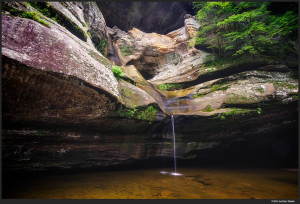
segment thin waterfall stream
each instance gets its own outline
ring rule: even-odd
[[[175,132],[174,117],[175,116],[171,115],[172,130],[173,142],[173,150],[174,166],[174,172],[169,173],[174,176],[180,176],[183,174],[177,173],[176,153],[176,141]],[[159,172],[163,174],[168,174],[168,172],[164,171]]]
[[[174,117],[175,116],[171,115],[172,128],[173,142],[173,150],[174,164],[174,168],[175,172],[171,173],[171,175],[178,176],[183,175],[179,173],[177,173],[177,171],[176,167],[177,169],[176,158],[176,147],[175,132],[174,121]]]

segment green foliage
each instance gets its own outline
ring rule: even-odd
[[[39,19],[38,22],[47,26],[47,27],[51,27],[49,22],[48,22],[43,19]]]
[[[215,53],[223,55],[227,54],[238,57],[247,54],[253,56],[272,56],[276,58],[284,59],[287,55],[296,53],[295,45],[290,42],[297,38],[298,21],[298,17],[296,13],[289,11],[282,15],[271,15],[268,9],[270,2],[195,2],[194,6],[198,11],[196,15],[202,26],[200,28],[199,33],[199,37],[197,37],[196,44],[207,44],[213,51]]]
[[[113,65],[112,68],[112,72],[113,70],[114,75],[118,80],[122,80],[122,78],[124,75],[123,71],[122,71],[121,67]]]
[[[257,108],[256,112],[257,110],[257,114],[261,114],[262,111],[261,108]]]
[[[171,90],[176,90],[181,89],[185,86],[182,84],[173,84],[171,83],[169,84],[164,83],[159,85],[159,89],[168,91]]]
[[[101,39],[97,44],[94,43],[97,50],[101,52],[102,53],[103,53],[107,43],[107,38],[103,38],[105,39]]]
[[[201,93],[197,93],[193,95],[193,98],[197,98],[206,96],[208,93],[204,93],[200,94]]]
[[[216,85],[211,85],[203,88],[208,89],[208,88],[210,89],[209,92],[205,93],[199,93],[199,90],[197,90],[196,94],[193,95],[193,99],[194,98],[202,97],[210,93],[221,90],[221,91],[225,91],[231,86],[224,84],[214,84]]]
[[[50,23],[46,21],[43,19],[42,20],[39,14],[38,15],[35,11],[31,12],[27,11],[23,13],[22,12],[22,17],[32,19],[35,21],[36,21],[42,24],[48,26],[46,27],[50,27]]]
[[[87,31],[87,35],[91,38],[91,34],[90,31]]]
[[[42,130],[38,130],[36,133],[36,135],[40,136],[44,134],[45,132]]]
[[[217,68],[218,70],[225,69],[232,66],[233,65],[239,61],[232,60],[234,59],[228,57],[224,57],[221,55],[217,55],[213,56],[209,55],[204,59],[204,67],[210,68],[213,67]]]
[[[261,108],[253,109],[242,109],[232,108],[231,111],[218,114],[217,115],[217,116],[213,118],[216,119],[224,120],[228,117],[230,116],[231,118],[235,119],[241,116],[256,112],[257,114],[261,114],[262,111]]]
[[[230,86],[225,86],[222,84],[216,84],[215,86],[214,84],[210,91],[210,92],[219,91],[217,90],[226,91],[229,87]]]
[[[121,49],[121,51],[124,56],[128,56],[133,54],[133,48],[129,46],[123,46]]]
[[[298,85],[291,84],[283,81],[276,81],[278,82],[273,82],[274,86],[287,88],[291,89],[295,89],[298,88]]]
[[[261,88],[256,88],[255,90],[261,93],[264,93],[264,89],[260,87]]]
[[[293,95],[292,98],[294,99],[298,99],[298,95]]]
[[[136,119],[143,120],[151,122],[154,121],[156,114],[158,109],[156,105],[151,105],[145,108],[143,107],[136,108],[138,107],[131,108],[133,109],[127,108],[123,109],[119,111],[119,115],[122,117],[133,119],[133,118]]]
[[[37,10],[45,16],[49,18],[58,23],[67,29],[76,36],[84,41],[88,40],[87,39],[86,33],[79,27],[69,18],[59,11],[54,8],[52,8],[50,4],[47,2],[28,2],[31,6]],[[45,21],[40,22],[43,23],[45,23]]]
[[[211,105],[208,105],[205,107],[206,108],[201,111],[206,112],[211,112],[215,110],[211,108]]]
[[[51,18],[51,16],[52,18],[51,13],[49,9],[50,6],[49,3],[45,2],[28,2],[32,7],[36,9],[40,12],[45,16]]]

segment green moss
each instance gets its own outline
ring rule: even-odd
[[[227,85],[226,86],[223,84],[214,84],[216,85],[211,85],[203,88],[201,89],[206,89],[210,88],[209,92],[205,93],[199,93],[199,90],[197,90],[196,94],[193,95],[193,98],[197,98],[202,97],[210,93],[221,90],[221,91],[225,91],[231,86]]]
[[[162,90],[168,90],[166,91],[172,90],[176,90],[184,88],[184,85],[182,84],[176,84],[168,83],[170,84],[162,83],[164,84],[160,84],[158,88]]]
[[[211,112],[215,110],[211,108],[211,105],[208,105],[205,107],[206,108],[201,111],[206,112]]]
[[[247,104],[256,103],[260,101],[255,97],[253,96],[245,97],[247,96],[238,95],[234,95],[234,94],[227,97],[226,102],[228,104]]]
[[[256,88],[255,90],[261,93],[264,93],[264,89],[260,87],[261,88]]]
[[[133,54],[133,47],[127,46],[123,46],[121,49],[121,51],[124,56],[128,56]]]
[[[294,99],[298,99],[298,95],[293,95],[292,98]]]
[[[240,109],[234,108],[232,109],[231,110],[231,111],[218,114],[217,115],[217,116],[213,118],[216,119],[224,120],[228,117],[235,119],[248,114],[253,113],[261,114],[262,111],[261,108],[253,109]]]
[[[273,82],[274,86],[277,87],[282,87],[291,89],[295,89],[299,87],[296,85],[291,84],[283,81],[280,82],[276,81],[278,82]]]
[[[193,97],[193,98],[197,98],[206,96],[208,93],[202,93],[204,94],[196,93],[198,94],[194,94]]]
[[[11,12],[9,13],[12,15],[17,16],[21,16],[24,11],[18,8],[14,8],[8,3],[10,2],[2,2],[2,12],[5,11]]]
[[[90,31],[87,31],[87,35],[91,38],[91,34]]]
[[[122,79],[124,76],[124,74],[121,68],[121,67],[113,65],[112,68],[113,73],[115,77],[119,80],[123,80]]]
[[[43,19],[41,19],[41,16],[34,11],[32,12],[28,11],[24,11],[26,12],[22,13],[22,17],[31,19],[40,23],[47,26],[48,27],[50,27],[50,23],[46,21]]]
[[[215,67],[216,68],[220,70],[220,69],[224,69],[229,67],[236,63],[235,62],[232,58],[224,58],[219,56],[215,56],[209,55],[205,57],[204,62],[204,67],[209,68]]]
[[[141,120],[150,121],[150,122],[154,121],[158,108],[156,105],[151,105],[147,107],[138,107],[140,108],[135,107],[131,109],[129,108],[121,109],[119,112],[119,116],[131,119],[137,119]]]
[[[107,38],[102,39],[97,42],[94,40],[94,42],[92,37],[92,40],[95,46],[95,48],[103,54],[107,43]],[[92,36],[92,34],[89,35]]]
[[[111,68],[111,64],[109,60],[107,58],[103,57],[99,54],[91,50],[90,49],[89,53],[93,58],[97,60],[102,64],[109,68]]]
[[[58,10],[57,10],[50,5],[49,3],[45,2],[28,2],[31,6],[40,12],[45,16],[53,20],[61,25],[71,32],[73,34],[79,38],[84,41],[87,41],[87,36],[83,30],[73,22],[70,18],[66,16]]]
[[[47,26],[47,27],[51,27],[49,22],[45,21],[44,19],[40,19],[38,22]]]
[[[40,136],[44,134],[45,132],[42,130],[38,130],[36,133],[36,135]]]

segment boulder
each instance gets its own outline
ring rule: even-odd
[[[57,24],[51,24],[51,28],[46,27],[35,21],[28,19],[3,15],[2,18],[2,54],[10,58],[18,61],[30,67],[42,70],[56,72],[71,76],[74,76],[82,80],[86,81],[90,84],[103,90],[118,98],[119,96],[118,83],[110,68],[111,66],[110,62],[94,49],[95,48],[80,40],[66,30],[61,26]]]

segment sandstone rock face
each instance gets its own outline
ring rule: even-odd
[[[120,82],[121,89],[121,93],[123,100],[124,98],[124,104],[128,107],[132,107],[130,108],[141,106],[145,106],[156,102],[148,93],[141,89],[135,86],[130,83],[123,81]]]
[[[76,77],[51,71],[44,71],[39,69],[31,68],[15,60],[3,56],[2,61],[3,65],[2,70],[2,94],[5,99],[3,102],[3,118],[6,122],[27,121],[62,122],[68,123],[92,120],[98,118],[111,117],[117,105],[117,101],[108,94],[95,89],[86,82]]]
[[[197,36],[197,30],[199,29],[200,25],[201,24],[197,21],[196,17],[192,16],[188,14],[186,14],[184,18],[185,18],[185,28],[189,35],[189,38],[193,38]]]
[[[85,2],[83,3],[79,2],[49,2],[49,5],[62,15],[64,16],[77,26],[77,28],[83,30],[88,42],[91,46],[95,46],[96,48],[102,43],[104,44],[101,51],[103,53],[105,53],[105,45],[107,42],[107,28],[105,20],[101,12],[95,2]],[[70,27],[65,27],[68,29]]]
[[[190,87],[186,90],[174,91],[170,93],[161,91],[162,93],[167,99],[166,109],[169,114],[188,115],[196,115],[207,116],[230,111],[232,109],[221,108],[225,105],[257,104],[269,101],[285,103],[288,101],[298,101],[294,96],[298,91],[297,80],[290,77],[290,74],[286,73],[272,72],[250,71],[219,79],[192,87]],[[211,110],[207,110],[208,106]]]
[[[207,53],[193,49],[188,47],[189,40],[197,35],[197,30],[200,26],[193,16],[186,14],[185,26],[166,35],[162,35],[155,33],[146,33],[136,28],[134,28],[126,33],[115,28],[111,33],[120,63],[124,65],[129,64],[133,64],[142,74],[147,80],[151,78],[150,82],[158,84],[163,83],[179,82],[189,80],[193,80],[198,77],[197,72],[207,54]],[[126,53],[127,49],[131,49],[131,53]]]
[[[88,28],[87,32],[91,33],[90,34],[91,39],[93,43],[96,47],[102,44],[107,44],[108,33],[106,23],[104,18],[101,12],[95,2],[83,2],[83,8],[84,18]],[[103,53],[107,53],[107,51],[108,47],[106,46],[102,48],[101,47]]]
[[[151,79],[149,81],[154,84],[171,83],[176,83],[195,80],[202,73],[200,69],[203,63],[205,58],[208,54],[208,53],[194,49],[190,49],[187,53],[181,54],[179,59],[177,63],[167,63],[159,69],[159,73],[156,75]]]
[[[2,22],[2,53],[3,55],[16,60],[30,67],[42,70],[63,73],[70,76],[74,76],[88,82],[92,85],[100,88],[118,98],[119,96],[118,83],[110,69],[111,63],[106,59],[92,47],[77,38],[57,24],[51,24],[51,28],[46,27],[35,21],[28,19],[3,15]]]
[[[186,14],[186,7],[192,7],[192,5],[188,5],[182,6],[180,2],[113,2],[103,1],[97,3],[105,18],[108,26],[111,27],[116,26],[123,30],[127,32],[128,31],[135,27],[147,33],[151,32],[155,32],[161,34],[165,34],[169,32],[179,28],[183,26],[184,15]]]

